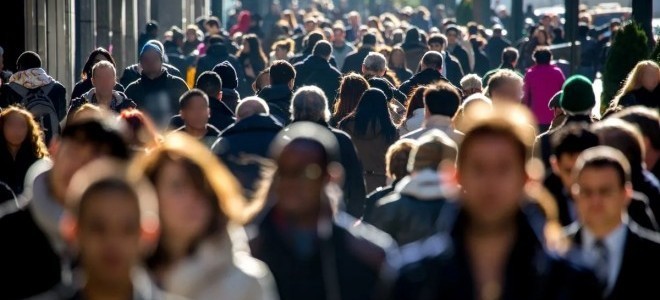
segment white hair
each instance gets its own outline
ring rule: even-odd
[[[383,54],[376,52],[371,52],[364,58],[363,63],[365,70],[375,72],[381,72],[386,70],[387,62],[387,60]]]
[[[477,89],[481,90],[483,88],[482,85],[482,78],[481,78],[476,74],[466,74],[460,81],[461,88],[464,90],[472,90]]]
[[[328,100],[323,90],[316,86],[303,86],[295,92],[292,98],[290,110],[292,120],[297,121],[321,122],[319,121],[329,122],[331,114],[328,107]]]

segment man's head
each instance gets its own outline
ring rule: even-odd
[[[458,147],[454,141],[443,132],[437,129],[434,129],[424,134],[417,142],[410,153],[408,164],[408,171],[413,174],[425,170],[437,170],[442,162],[449,162],[453,164],[455,162],[458,151]]]
[[[422,58],[421,65],[422,70],[428,69],[432,69],[440,71],[442,70],[443,61],[443,57],[442,56],[439,52],[435,51],[429,51],[424,54]]]
[[[219,34],[221,30],[221,26],[220,22],[218,18],[214,16],[212,16],[208,18],[204,24],[204,28],[205,28],[208,35],[214,35]]]
[[[372,33],[367,33],[362,36],[362,47],[375,47],[377,43],[377,39],[375,35]]]
[[[97,94],[106,96],[111,94],[113,90],[116,83],[116,73],[114,65],[108,61],[101,61],[92,66],[91,76],[91,80]]]
[[[445,34],[447,38],[449,46],[450,45],[454,45],[456,44],[458,40],[460,35],[460,31],[458,27],[454,25],[449,25],[445,31]]]
[[[634,125],[619,119],[608,118],[592,125],[592,129],[598,136],[601,145],[609,146],[623,152],[630,165],[634,176],[636,173],[641,171],[645,156],[642,135]]]
[[[379,77],[383,76],[387,70],[387,61],[384,55],[380,53],[376,52],[370,52],[363,61],[362,68],[362,72],[365,76],[369,75]]]
[[[427,42],[430,51],[436,51],[441,53],[445,48],[447,44],[447,38],[445,35],[441,34],[432,34],[429,38]]]
[[[213,68],[213,72],[219,75],[224,88],[229,89],[236,89],[238,85],[238,80],[236,71],[232,65],[227,61],[225,61],[218,64]]]
[[[460,105],[461,97],[457,89],[450,84],[441,82],[434,86],[430,86],[424,93],[424,97],[423,99],[427,117],[438,115],[445,116],[450,118],[454,116]]]
[[[16,63],[18,71],[22,71],[35,68],[41,68],[42,64],[40,57],[37,53],[30,51],[24,51],[18,58]]]
[[[292,121],[307,121],[317,123],[327,123],[330,119],[331,114],[328,108],[328,101],[323,91],[319,87],[313,86],[305,86],[298,89],[293,95],[290,109]]]
[[[140,53],[140,64],[143,70],[142,72],[149,77],[152,78],[156,77],[162,73],[163,63],[163,54],[162,49],[155,44],[150,41],[145,44],[142,49]]]
[[[596,103],[595,95],[593,90],[592,83],[589,79],[581,75],[573,75],[566,80],[562,87],[562,94],[559,103],[562,109],[568,115],[590,115],[592,110]]]
[[[253,96],[242,99],[238,104],[236,110],[236,118],[238,122],[247,118],[254,115],[262,114],[269,115],[270,113],[269,107],[267,103],[262,99],[256,96]]]
[[[357,30],[361,23],[361,18],[360,14],[356,11],[352,11],[348,13],[347,18],[349,23],[354,30]]]
[[[304,19],[304,28],[307,33],[314,31],[317,27],[317,20],[313,17],[309,17]]]
[[[386,174],[390,180],[394,180],[401,179],[408,175],[409,175],[408,168],[407,168],[411,150],[412,150],[415,144],[415,140],[407,139],[400,139],[389,147],[385,157],[386,165]]]
[[[220,77],[217,73],[210,71],[204,71],[198,78],[196,82],[195,87],[203,91],[208,97],[210,102],[216,99],[221,100],[222,98],[222,81]]]
[[[314,47],[312,52],[314,56],[320,57],[326,60],[326,61],[329,60],[332,54],[332,47],[330,43],[324,40],[317,42],[315,46]]]
[[[482,84],[482,78],[481,78],[476,74],[467,74],[461,79],[460,84],[465,97],[467,97],[473,94],[480,93],[481,93],[483,89]]]
[[[591,131],[588,127],[580,124],[573,124],[569,123],[562,127],[550,136],[551,141],[552,154],[550,160],[553,173],[560,178],[565,188],[568,189],[572,186],[572,170],[579,155],[585,150],[599,145],[599,141],[598,136]]]
[[[270,81],[271,85],[288,85],[290,89],[293,89],[293,85],[296,77],[296,72],[292,65],[288,62],[284,60],[278,60],[273,62],[269,69],[270,71]]]
[[[630,166],[626,158],[619,150],[606,146],[599,146],[584,151],[578,158],[572,176],[574,184],[571,189],[579,221],[587,229],[598,239],[604,238],[619,226],[631,200],[633,191],[630,176]]]
[[[515,67],[517,64],[519,56],[519,53],[517,49],[512,47],[508,47],[503,50],[501,57],[501,63],[504,65],[510,65]]]
[[[500,101],[519,103],[523,96],[523,80],[518,74],[513,71],[506,69],[500,69],[491,76],[487,84],[486,95],[492,99],[494,104]]]
[[[625,109],[611,116],[613,118],[618,118],[635,125],[639,129],[643,136],[645,155],[645,161],[647,169],[652,169],[658,162],[660,158],[660,119],[657,111],[643,106],[633,106]]]
[[[534,50],[533,54],[533,58],[536,63],[536,64],[543,65],[549,65],[552,59],[552,53],[548,47],[538,47]]]
[[[336,23],[332,28],[334,36],[333,44],[341,46],[345,41],[346,35],[345,28],[343,24],[344,23]]]
[[[145,32],[152,38],[156,38],[158,35],[159,25],[157,21],[153,20],[151,20],[145,25],[146,27],[146,31]]]
[[[207,95],[200,89],[195,88],[184,93],[179,100],[181,117],[183,120],[187,128],[198,130],[204,130],[208,122],[210,116],[209,99]]]

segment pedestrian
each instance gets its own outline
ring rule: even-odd
[[[232,66],[237,74],[237,78],[241,78],[241,86],[245,86],[244,80],[245,76],[244,69],[237,57],[232,54],[228,46],[224,43],[224,39],[218,35],[210,36],[204,43],[208,45],[204,55],[201,54],[197,62],[195,78],[196,80],[203,72],[212,70],[216,65],[226,61]],[[258,74],[257,71],[254,75]]]
[[[204,92],[195,88],[182,95],[179,101],[180,113],[181,118],[184,123],[183,126],[175,130],[175,132],[183,132],[197,139],[210,149],[212,145],[220,135],[220,131],[212,125],[208,123],[210,115],[209,99]]]
[[[377,43],[377,39],[375,35],[371,33],[368,33],[362,36],[361,43],[358,49],[352,52],[345,57],[344,63],[341,69],[341,74],[347,74],[350,72],[361,73],[361,67],[365,57],[371,52],[375,51],[375,48]]]
[[[424,100],[423,100],[425,91],[427,90],[427,86],[421,85],[415,88],[408,98],[406,110],[405,117],[398,130],[401,136],[405,135],[422,127],[424,120],[425,113]]]
[[[494,69],[498,67],[503,50],[511,46],[511,42],[503,36],[503,29],[501,25],[495,24],[492,29],[492,34],[487,43],[484,49],[490,63],[490,69]]]
[[[506,69],[500,69],[491,76],[488,86],[484,94],[491,99],[494,105],[498,105],[498,103],[521,103],[524,95],[523,88],[524,85],[523,80],[520,76],[513,71]]]
[[[457,143],[459,143],[462,136],[455,131],[452,121],[461,103],[461,99],[459,91],[453,87],[450,83],[443,83],[441,82],[436,85],[429,86],[424,92],[423,96],[424,110],[424,120],[421,127],[402,136],[401,138],[418,139],[432,129],[437,129],[441,131]]]
[[[239,82],[237,73],[234,67],[227,61],[223,61],[212,68],[212,71],[220,76],[222,84],[222,100],[232,112],[235,112],[237,107],[238,102],[241,100],[241,96],[237,90]]]
[[[93,88],[93,84],[91,79],[92,75],[92,69],[94,65],[101,61],[107,61],[114,66],[112,67],[116,69],[116,64],[113,57],[106,49],[100,47],[91,52],[83,68],[81,76],[82,80],[76,83],[72,92],[71,98],[72,100],[78,98],[88,91]],[[117,82],[115,82],[113,89],[119,92],[124,92],[124,86]],[[116,76],[114,80],[116,81]]]
[[[522,78],[524,77],[517,72],[516,68],[519,58],[519,54],[518,50],[512,47],[507,47],[500,53],[501,57],[500,61],[500,65],[493,69],[489,71],[483,76],[482,83],[484,87],[488,87],[491,76],[496,72],[501,69],[507,69],[515,72]]]
[[[67,117],[78,110],[82,106],[89,103],[97,106],[107,111],[112,111],[119,114],[124,109],[136,108],[137,105],[121,91],[116,90],[116,71],[114,65],[108,61],[100,61],[93,66],[89,74],[92,87],[78,98],[72,100],[67,113]]]
[[[236,55],[245,76],[246,84],[251,85],[255,80],[258,74],[267,68],[268,60],[262,48],[260,40],[255,34],[248,34],[243,37],[241,49],[239,51]]]
[[[438,51],[427,51],[424,55],[420,63],[420,71],[408,80],[402,83],[398,90],[407,95],[410,95],[414,88],[420,85],[427,85],[441,81],[448,82],[450,81],[442,75],[443,57]]]
[[[462,33],[460,29],[455,25],[451,25],[446,27],[445,32],[447,39],[447,50],[449,53],[457,58],[461,65],[461,67],[464,73],[471,73],[472,71],[469,60],[467,51],[461,46],[462,37]]]
[[[296,88],[307,85],[315,85],[322,89],[328,99],[335,99],[341,83],[341,73],[328,62],[332,54],[332,48],[329,42],[323,40],[318,42],[317,42],[311,55],[301,63],[295,65],[296,73],[296,78],[294,86]]]
[[[346,30],[342,22],[336,22],[332,27],[334,38],[332,41],[333,51],[334,56],[337,63],[337,69],[342,70],[346,57],[351,53],[356,50],[355,46],[350,42],[346,40]]]
[[[343,76],[340,85],[338,98],[336,102],[334,102],[333,109],[333,114],[330,121],[330,126],[336,127],[339,122],[354,111],[358,104],[363,94],[369,87],[369,83],[361,75],[354,73],[350,73]]]
[[[429,38],[427,42],[430,50],[439,52],[443,58],[443,65],[441,70],[441,74],[447,78],[452,84],[456,86],[460,86],[460,81],[466,73],[470,72],[467,70],[463,70],[459,60],[447,51],[447,38],[444,34],[434,33]]]
[[[393,47],[390,53],[388,60],[389,64],[388,65],[389,69],[394,71],[399,81],[403,82],[411,78],[413,75],[412,71],[407,67],[405,56],[405,51],[400,47]]]
[[[649,60],[645,60],[638,63],[629,74],[623,86],[612,101],[610,107],[622,106],[627,107],[635,105],[643,105],[652,108],[656,108],[660,107],[660,78],[660,67],[656,62]]]
[[[548,107],[548,103],[555,94],[562,89],[565,79],[563,74],[559,68],[550,64],[552,59],[552,53],[548,47],[538,47],[533,54],[533,58],[535,65],[528,69],[524,78],[524,97],[523,102],[531,109],[535,116],[539,125],[539,131],[543,132],[548,129],[553,119],[553,113]]]
[[[138,43],[137,47],[138,51],[138,55],[139,57],[139,52],[149,40],[157,40],[158,38],[159,23],[155,20],[151,20],[145,24],[145,32],[140,33],[140,35],[138,39]]]
[[[134,82],[140,78],[143,70],[143,68],[139,62],[139,57],[138,59],[138,63],[128,66],[125,68],[119,81],[121,85],[127,88],[130,84]],[[158,48],[159,52],[161,55],[163,64],[162,65],[167,71],[171,75],[179,78],[184,79],[185,77],[178,68],[167,63],[167,56],[165,53],[165,49],[163,45],[160,41],[156,40],[150,40],[145,44],[151,44]]]
[[[639,129],[643,136],[644,141],[645,163],[647,168],[657,179],[660,178],[660,119],[657,112],[642,106],[637,106],[625,109],[611,116],[614,118],[618,118],[635,125]]]
[[[293,89],[297,74],[296,71],[292,65],[286,61],[280,60],[273,63],[269,69],[270,71],[270,83],[258,93],[258,96],[263,99],[268,103],[271,114],[279,120],[283,124],[288,124],[290,121],[290,107],[293,94]]]
[[[404,41],[400,46],[405,52],[405,56],[406,64],[417,70],[419,63],[424,55],[428,49],[425,43],[421,42],[419,29],[415,27],[411,27],[406,31]]]
[[[122,120],[127,124],[128,148],[133,151],[134,154],[147,152],[161,143],[162,137],[157,131],[155,126],[150,118],[137,109],[129,109],[121,112],[118,118]]]
[[[463,93],[463,98],[466,98],[474,94],[481,93],[483,92],[482,82],[482,78],[481,78],[476,74],[468,74],[461,79],[460,86]]]

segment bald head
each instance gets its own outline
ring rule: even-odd
[[[236,115],[237,121],[247,118],[253,115],[260,114],[266,114],[266,115],[270,114],[269,108],[266,102],[262,99],[253,95],[252,97],[248,97],[239,102],[236,111]]]

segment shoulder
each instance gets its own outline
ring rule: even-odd
[[[242,251],[238,251],[233,254],[233,261],[236,268],[240,273],[246,280],[252,280],[256,283],[264,279],[270,278],[272,275],[269,270],[265,263],[251,256],[248,252]]]
[[[642,227],[636,223],[631,221],[628,227],[629,229],[629,233],[637,237],[645,244],[650,248],[655,249],[659,251],[660,254],[660,233],[652,231],[648,229]]]
[[[168,74],[168,79],[173,82],[181,86],[186,86],[184,87],[188,88],[187,83],[181,78],[177,76],[170,74]]]
[[[348,237],[350,246],[357,246],[370,252],[384,254],[389,251],[393,250],[397,248],[396,242],[386,233],[367,223],[361,222],[344,212],[338,212],[335,218],[335,228],[346,232],[346,236]]]

